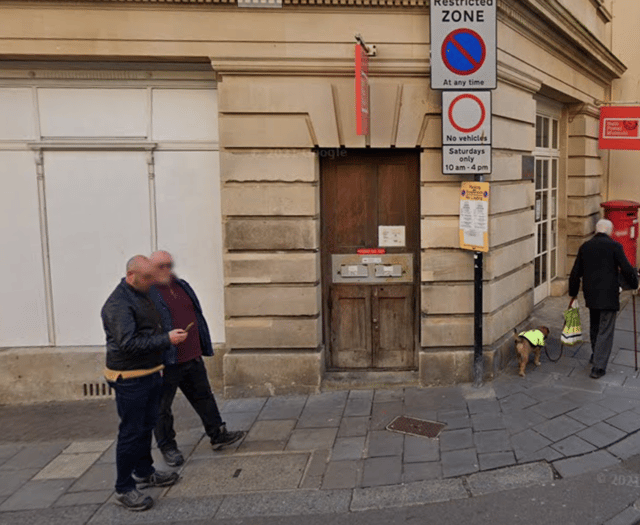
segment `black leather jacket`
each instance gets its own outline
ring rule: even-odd
[[[130,370],[149,369],[159,366],[163,363],[163,352],[170,347],[169,334],[162,329],[160,316],[153,303],[147,294],[137,291],[123,279],[105,302],[101,314],[106,337],[106,365],[108,369],[120,371]]]

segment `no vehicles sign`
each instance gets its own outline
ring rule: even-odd
[[[497,85],[496,74],[497,55],[496,48],[496,8],[497,0],[430,0],[431,52],[431,89],[487,90],[495,89]]]
[[[462,92],[458,91],[443,91],[442,96],[442,107],[443,173],[448,174],[470,174],[477,175],[491,173],[491,122],[491,91]]]

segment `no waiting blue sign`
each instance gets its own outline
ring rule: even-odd
[[[480,90],[495,89],[497,85],[496,72],[497,55],[496,48],[496,0],[431,0],[431,89],[462,90]]]

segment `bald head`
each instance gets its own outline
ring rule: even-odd
[[[158,284],[167,285],[171,283],[173,272],[174,263],[172,255],[169,252],[162,250],[151,253],[150,259],[156,279]]]
[[[154,283],[155,281],[155,277],[151,261],[146,256],[140,255],[136,255],[127,261],[126,270],[126,282],[138,291],[147,292]]]

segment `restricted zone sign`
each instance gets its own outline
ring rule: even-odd
[[[431,89],[495,90],[497,84],[496,74],[497,66],[496,39],[497,26],[496,19],[496,8],[497,0],[431,0],[430,7],[431,47]]]
[[[443,117],[442,122],[443,156],[443,174],[471,174],[475,175],[491,173],[491,160],[492,156],[491,139],[491,91],[466,92],[452,91],[443,91],[442,96]]]
[[[600,121],[600,128],[599,149],[605,149],[628,150],[640,150],[640,107],[636,106],[611,106],[601,108]]]

